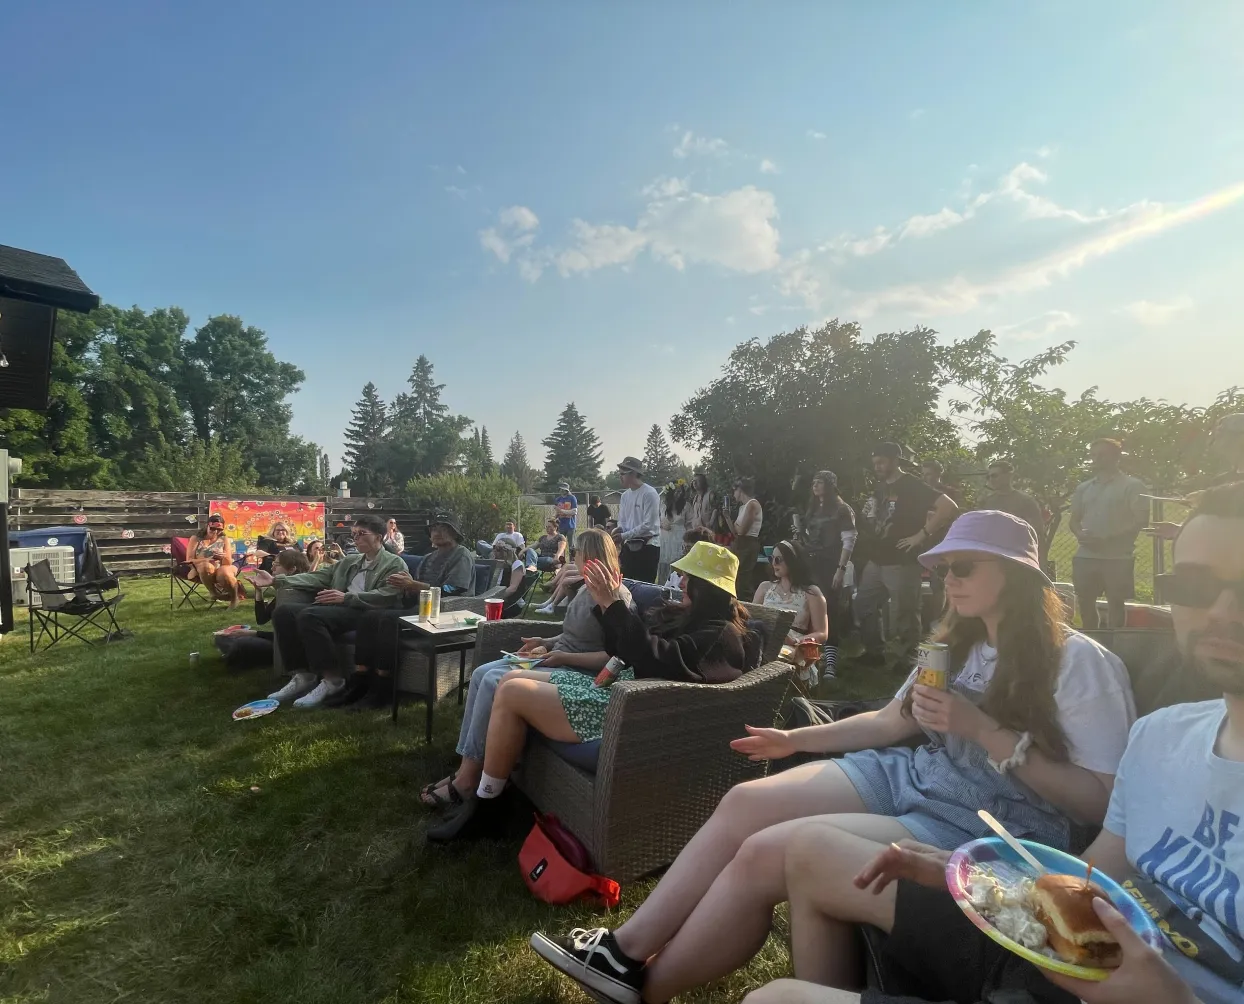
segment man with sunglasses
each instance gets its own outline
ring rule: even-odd
[[[293,674],[287,686],[269,696],[279,701],[293,698],[295,708],[316,708],[345,688],[345,676],[336,656],[335,639],[357,628],[360,620],[370,608],[396,606],[399,590],[388,582],[389,576],[406,572],[405,561],[382,546],[386,526],[378,516],[363,513],[355,519],[351,536],[358,550],[332,565],[296,575],[275,575],[257,570],[252,579],[257,587],[275,586],[278,597],[271,621],[284,666]]]
[[[1043,565],[1045,557],[1045,524],[1040,504],[1035,497],[1014,487],[1012,481],[1014,468],[1010,461],[1000,459],[989,464],[986,473],[986,492],[978,501],[977,508],[1004,511],[1028,522],[1034,529],[1037,535],[1040,559]]]
[[[950,852],[908,841],[885,848],[827,829],[823,840],[810,830],[803,845],[796,838],[786,860],[787,872],[803,861],[792,895],[792,940],[806,939],[819,914],[871,923],[889,934],[876,957],[888,993],[864,991],[862,1004],[916,1004],[920,1001],[1004,1001],[1026,1004],[1237,1004],[1244,1000],[1244,742],[1244,482],[1209,489],[1183,527],[1174,547],[1174,569],[1161,584],[1171,602],[1177,642],[1188,670],[1217,689],[1217,699],[1167,706],[1135,722],[1117,773],[1103,829],[1081,858],[1122,884],[1171,935],[1162,953],[1146,945],[1111,906],[1096,904],[1098,915],[1122,946],[1123,963],[1102,982],[1087,982],[1037,969],[991,942],[968,921],[945,890],[945,871]],[[755,999],[830,1004],[852,999],[827,988],[787,981],[784,992]]]

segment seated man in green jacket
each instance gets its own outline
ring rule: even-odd
[[[283,664],[292,674],[289,684],[269,696],[279,701],[294,698],[295,708],[315,708],[345,687],[345,675],[337,661],[334,639],[356,629],[363,615],[372,608],[396,606],[401,591],[389,582],[389,577],[408,572],[404,560],[383,547],[385,524],[374,514],[362,514],[355,519],[352,536],[358,551],[331,565],[310,572],[274,577],[260,570],[252,577],[257,587],[276,586],[279,598],[272,617],[273,629]]]

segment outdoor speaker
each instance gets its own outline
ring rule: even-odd
[[[13,408],[45,411],[49,404],[49,389],[56,310],[49,306],[0,296],[0,408]]]

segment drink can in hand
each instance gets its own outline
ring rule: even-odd
[[[948,690],[949,660],[949,649],[947,644],[935,642],[923,642],[918,646],[916,683],[942,690]]]
[[[610,659],[595,678],[594,682],[595,686],[603,688],[611,686],[616,680],[625,664],[619,657],[615,656]]]

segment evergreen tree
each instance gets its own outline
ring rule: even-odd
[[[538,473],[530,466],[523,437],[516,431],[510,442],[501,464],[501,474],[517,483],[521,492],[528,493],[533,491],[538,479]]]
[[[643,458],[646,474],[645,480],[656,486],[663,486],[676,478],[681,465],[678,457],[671,450],[661,427],[654,423],[648,433]]]
[[[564,409],[553,432],[541,442],[547,450],[544,474],[545,488],[553,491],[559,482],[567,481],[573,485],[588,488],[597,486],[601,480],[600,466],[602,459],[599,439],[572,401]]]
[[[484,426],[481,433],[480,446],[481,452],[486,474],[491,474],[495,472],[497,466],[495,461],[487,428]]]
[[[318,468],[318,475],[319,481],[324,485],[324,494],[331,494],[332,486],[331,468],[328,454],[325,452],[321,452]]]
[[[352,492],[362,495],[379,495],[389,486],[384,466],[384,443],[389,431],[386,407],[374,384],[369,381],[363,389],[361,398],[354,408],[344,436],[345,443],[344,460]],[[327,457],[321,460],[321,468],[327,468]]]
[[[433,364],[423,355],[419,355],[408,381],[410,392],[399,394],[389,409],[390,429],[385,443],[383,466],[387,473],[387,480],[399,489],[413,477],[437,474],[447,470],[458,469],[472,445],[472,438],[462,438],[462,434],[470,425],[469,417],[452,414],[440,398],[445,385],[436,383],[433,376]]]

